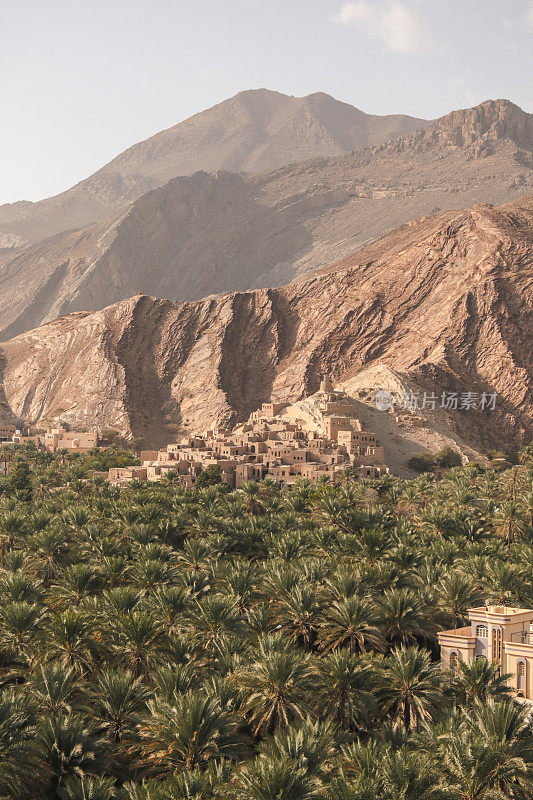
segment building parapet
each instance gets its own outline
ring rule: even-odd
[[[510,675],[509,686],[516,696],[533,702],[533,610],[499,605],[486,605],[486,606],[468,609],[469,626],[458,629],[439,632],[438,638],[441,649],[441,665],[456,672],[461,661],[469,662],[481,658],[497,663],[502,673]]]

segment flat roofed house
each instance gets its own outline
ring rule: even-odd
[[[22,434],[20,430],[16,430],[12,437],[12,443],[22,445],[28,443],[32,443],[39,447],[40,441],[39,435]]]
[[[331,415],[323,418],[322,425],[322,432],[326,438],[332,441],[337,441],[337,437],[340,431],[352,431],[352,419],[346,416]]]
[[[63,429],[49,429],[45,434],[43,441],[45,448],[51,452],[55,452],[59,449],[65,449],[85,452],[98,446],[98,436],[97,432],[87,432],[67,431]]]
[[[126,467],[120,467],[110,468],[108,472],[108,480],[111,485],[119,487],[125,485],[131,481],[136,480],[143,481],[147,479],[147,467],[131,466]]]
[[[338,438],[338,443],[350,448],[350,452],[355,452],[358,448],[375,446],[376,440],[376,435],[372,432],[351,429],[339,430],[337,440]]]
[[[159,451],[155,450],[141,450],[140,457],[141,465],[150,464],[153,462],[157,461],[159,455]]]
[[[533,609],[526,609],[496,605],[489,605],[477,608],[468,609],[470,625],[459,629],[439,632],[438,636],[441,652],[441,665],[456,672],[460,661],[470,662],[479,658],[485,658],[489,661],[499,663],[502,674],[510,673],[509,683],[515,695],[533,702]]]
[[[16,428],[12,426],[0,425],[0,442],[11,442],[12,438],[16,431]]]

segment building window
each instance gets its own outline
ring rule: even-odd
[[[526,687],[526,666],[524,661],[517,661],[517,691],[525,691]]]
[[[450,669],[455,673],[457,673],[458,669],[459,661],[458,653],[454,651],[453,650],[450,654]]]
[[[497,628],[497,629],[493,630],[493,660],[501,660],[502,638],[502,634],[501,629]]]
[[[476,630],[476,637],[481,638],[487,638],[488,636],[488,630],[486,625],[477,625]]]

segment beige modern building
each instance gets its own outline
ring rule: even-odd
[[[516,696],[533,701],[533,609],[525,609],[494,605],[469,609],[470,626],[458,629],[440,632],[438,636],[441,652],[441,662],[443,667],[456,672],[460,661],[471,661],[481,658],[500,664],[501,674],[511,674],[509,682]]]

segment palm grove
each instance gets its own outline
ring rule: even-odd
[[[6,446],[0,449],[0,463],[8,464],[7,476],[0,479],[0,799],[23,800],[203,800],[211,797],[250,800],[397,800],[526,798],[532,796],[533,728],[529,706],[513,701],[495,665],[480,660],[452,675],[439,668],[436,631],[465,624],[467,608],[490,598],[491,602],[533,606],[533,448],[522,450],[520,463],[496,471],[471,465],[406,481],[387,476],[375,481],[345,480],[341,485],[299,483],[283,491],[270,481],[247,484],[232,493],[212,476],[192,492],[175,483],[172,474],[157,484],[132,483],[120,491],[93,474],[126,458],[113,450],[77,457]]]

